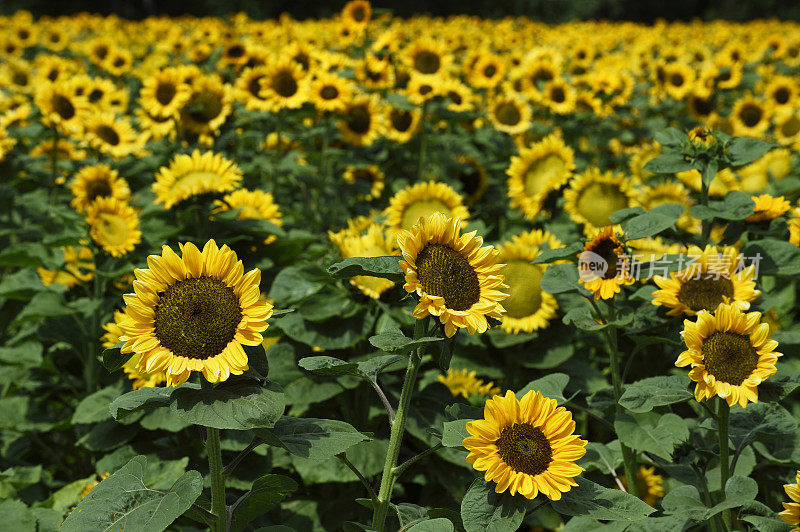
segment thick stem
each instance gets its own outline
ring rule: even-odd
[[[393,488],[396,478],[394,470],[399,453],[410,403],[419,367],[421,362],[422,348],[410,354],[408,365],[395,418],[392,422],[389,445],[385,462],[378,495],[373,515],[372,527],[379,532],[383,532]],[[425,320],[417,320],[415,325],[414,338],[418,339],[423,336],[425,329]]]
[[[725,399],[719,399],[718,419],[720,456],[720,480],[721,502],[724,502],[726,497],[725,490],[726,484],[730,475],[729,466],[729,450],[728,433],[730,408]],[[730,509],[726,509],[722,513],[723,522],[726,530],[731,530],[731,516]]]
[[[207,437],[206,446],[208,457],[211,480],[211,498],[212,512],[216,519],[216,523],[215,532],[226,532],[227,528],[227,513],[225,497],[225,481],[223,473],[219,429],[215,428],[207,427]]]

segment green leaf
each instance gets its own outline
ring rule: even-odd
[[[144,481],[147,459],[143,456],[137,456],[118,471],[98,484],[78,505],[66,519],[60,529],[64,532],[82,532],[88,530],[108,532],[122,530],[134,530],[144,532],[159,532],[164,530],[187,510],[202,492],[202,476],[196,471],[188,471],[178,479],[168,491],[157,491],[147,487]]]
[[[111,415],[114,419],[120,420],[131,414],[140,410],[150,410],[160,407],[168,406],[171,401],[172,393],[177,389],[183,387],[194,387],[199,390],[199,385],[192,383],[185,383],[177,388],[173,387],[147,387],[132,391],[122,395],[113,400],[108,407]]]
[[[231,524],[231,530],[238,531],[244,530],[247,524],[265,513],[285,499],[292,493],[298,489],[298,484],[291,478],[276,474],[267,474],[255,480],[250,490],[239,498],[234,505],[235,510]]]
[[[320,356],[306,357],[297,362],[299,366],[315,374],[335,376],[346,375],[358,376],[374,382],[378,374],[387,367],[401,360],[405,360],[403,356],[397,355],[385,355],[375,357],[366,361],[358,362],[347,362],[333,357],[325,356]]]
[[[611,214],[609,218],[612,223],[616,224],[640,214],[644,213],[645,211],[640,205],[632,207],[621,209]],[[583,246],[580,247],[583,249]]]
[[[622,456],[618,440],[615,440],[608,444],[603,444],[595,442],[589,442],[586,446],[586,453],[580,461],[580,465],[584,467],[595,467],[603,473],[609,476],[622,462]]]
[[[321,267],[312,263],[304,263],[287,267],[280,271],[275,278],[271,286],[268,297],[274,300],[283,307],[293,305],[318,292],[330,282],[329,278]]]
[[[610,326],[618,328],[624,327],[630,324],[634,318],[634,314],[632,310],[625,308],[621,309],[613,320],[604,324],[599,322],[592,312],[589,306],[583,305],[583,306],[572,308],[562,318],[563,323],[574,326],[582,330],[589,331],[595,331],[603,329]]]
[[[687,140],[687,135],[679,129],[673,128],[668,128],[657,131],[653,136],[654,140],[666,148],[680,148]]]
[[[541,289],[546,292],[553,294],[563,293],[579,289],[578,278],[578,270],[575,264],[553,264],[547,267],[541,281]]]
[[[535,264],[542,263],[550,263],[557,260],[568,259],[574,259],[583,248],[583,246],[579,243],[573,243],[573,244],[560,248],[544,250],[531,262]]]
[[[0,252],[0,266],[31,268],[56,266],[53,262],[49,249],[41,243],[35,242],[19,242],[12,246],[6,246]]]
[[[737,516],[739,520],[747,522],[753,525],[760,532],[788,532],[792,527],[779,518],[775,510],[757,501],[750,501],[743,505]]]
[[[731,412],[729,429],[731,439],[737,447],[743,447],[754,441],[763,437],[770,439],[785,437],[793,437],[797,430],[798,424],[793,415],[777,403],[760,402],[748,405],[747,409],[736,409]]]
[[[693,486],[684,485],[671,489],[661,501],[662,508],[666,514],[671,514],[683,516],[696,521],[703,521],[709,509],[702,503],[698,490]]]
[[[109,404],[119,396],[123,386],[117,384],[102,389],[86,397],[78,404],[72,417],[72,423],[79,424],[88,424],[102,421],[111,417],[109,410]]]
[[[264,385],[239,381],[227,381],[208,389],[200,389],[192,387],[178,387],[172,393],[170,408],[185,422],[219,429],[242,430],[272,427],[283,413],[285,406],[284,393],[279,385],[269,382]]]
[[[350,318],[330,320],[323,323],[318,323],[306,321],[297,313],[288,314],[275,321],[274,325],[295,341],[329,350],[343,349],[351,347],[366,337],[372,329],[376,316],[375,311],[357,315]]]
[[[505,532],[518,529],[526,513],[527,499],[521,496],[512,496],[506,492],[501,494],[495,493],[493,483],[488,483],[481,479],[476,479],[471,484],[461,503],[461,515],[466,532]]]
[[[9,499],[0,502],[0,519],[1,527],[5,530],[17,532],[36,532],[37,528],[37,520],[35,514],[23,502],[18,500]]]
[[[103,364],[109,372],[114,372],[122,368],[127,361],[133,356],[133,353],[127,353],[125,354],[121,353],[121,348],[124,346],[125,342],[118,342],[115,346],[105,349],[102,354]]]
[[[800,248],[788,242],[774,239],[764,239],[749,243],[742,249],[745,265],[755,264],[758,275],[792,276],[800,274]]]
[[[443,518],[428,519],[417,523],[406,530],[409,532],[454,532],[454,525],[449,519],[441,517]]]
[[[414,350],[423,345],[441,341],[443,338],[433,337],[424,337],[417,339],[413,339],[406,336],[400,329],[394,328],[390,328],[379,334],[369,338],[370,344],[383,351],[389,352],[406,353]]]
[[[664,153],[648,161],[644,166],[644,170],[660,174],[672,174],[692,169],[692,164],[680,153],[673,152],[669,153]]]
[[[350,447],[369,438],[344,421],[324,419],[306,418],[299,418],[282,416],[271,429],[257,431],[259,436],[263,438],[267,444],[284,448],[291,453],[301,457],[316,460],[325,460],[345,451]]]
[[[638,413],[648,412],[657,407],[682,402],[690,399],[694,396],[688,389],[689,380],[681,376],[659,376],[645,379],[626,385],[625,390],[620,399],[620,404],[631,412]]]
[[[546,398],[556,399],[559,404],[564,403],[566,399],[563,392],[569,381],[569,376],[562,373],[553,373],[543,377],[532,381],[522,389],[515,394],[519,400],[527,393],[532,390],[541,392],[542,396]]]
[[[679,415],[669,413],[659,417],[654,415],[648,419],[641,417],[635,418],[626,414],[618,415],[615,420],[614,425],[617,434],[621,442],[634,450],[648,452],[667,460],[671,460],[671,455],[676,445],[688,439],[689,433],[686,423]],[[657,424],[652,424],[657,420]]]
[[[27,341],[19,345],[0,347],[0,362],[11,365],[16,365],[28,367],[38,366],[42,362],[43,348],[41,343],[34,341]]]
[[[45,287],[35,270],[31,269],[24,269],[4,277],[0,283],[0,298],[20,300],[30,300],[35,293],[44,290],[59,291],[63,289],[63,285],[54,284],[49,287]]]
[[[729,143],[726,148],[725,153],[731,166],[740,166],[748,164],[760,158],[776,145],[759,139],[747,137],[734,137]]]
[[[446,447],[462,447],[463,441],[466,438],[470,436],[470,435],[466,428],[466,423],[473,420],[469,419],[459,419],[454,421],[445,421],[443,425],[442,436],[442,444]]]
[[[683,214],[686,209],[684,205],[669,203],[665,203],[657,206],[639,215],[622,222],[621,226],[628,239],[635,239],[648,237],[656,235],[673,226],[679,217]]]
[[[560,514],[572,516],[580,516],[587,515],[598,520],[619,521],[639,521],[652,513],[656,510],[636,497],[618,489],[605,488],[583,477],[578,477],[574,480],[579,484],[562,495],[561,500],[551,502],[552,509]]]
[[[690,209],[691,216],[704,220],[709,220],[715,218],[738,221],[743,220],[753,214],[754,204],[749,195],[739,191],[735,190],[727,193],[724,201],[716,201],[710,202],[708,206],[698,205],[693,205]]]
[[[328,269],[329,274],[333,277],[339,279],[348,279],[355,276],[364,275],[388,279],[395,282],[400,282],[404,280],[404,275],[398,261],[403,258],[400,256],[382,256],[378,257],[352,257],[331,265]]]
[[[728,479],[725,486],[725,501],[721,502],[710,509],[704,518],[707,520],[724,510],[739,507],[755,499],[758,493],[758,483],[753,479],[745,476],[735,475]]]

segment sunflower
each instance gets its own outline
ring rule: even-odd
[[[97,197],[111,197],[127,203],[131,193],[126,181],[120,177],[117,171],[104,164],[83,167],[75,176],[70,188],[73,198],[70,205],[79,212],[85,212]]]
[[[175,139],[177,133],[175,120],[171,117],[161,117],[150,115],[144,107],[137,107],[134,112],[136,117],[136,121],[142,133],[146,138],[156,140],[166,138]]]
[[[564,209],[575,223],[585,224],[594,228],[599,228],[611,224],[610,217],[616,211],[634,206],[636,202],[636,192],[623,174],[615,174],[610,171],[602,172],[596,167],[590,167],[582,174],[573,178],[564,193],[565,204]]]
[[[352,98],[353,90],[352,83],[336,74],[323,72],[318,74],[312,82],[310,86],[310,101],[321,111],[336,112],[344,110],[348,101]]]
[[[525,100],[516,96],[497,96],[490,102],[488,112],[488,117],[490,121],[497,130],[511,135],[515,135],[523,132],[530,128],[532,112],[529,103]]]
[[[770,123],[768,109],[763,102],[752,96],[744,96],[736,102],[733,106],[730,117],[734,128],[734,133],[738,136],[744,136],[760,138],[766,131],[769,127]]]
[[[764,87],[763,92],[776,109],[789,108],[793,108],[800,97],[800,93],[793,78],[786,76],[776,76]]]
[[[547,83],[543,94],[537,101],[548,108],[553,113],[563,115],[571,114],[575,111],[577,104],[577,94],[575,90],[567,81],[562,78],[558,78]]]
[[[422,110],[418,108],[408,110],[402,109],[387,105],[388,106],[384,106],[385,112],[385,129],[384,133],[385,137],[398,143],[405,143],[411,140],[421,125]]]
[[[498,248],[499,253],[497,260],[505,264],[502,272],[509,296],[503,303],[506,312],[502,315],[500,327],[509,334],[528,333],[548,327],[550,319],[555,318],[558,306],[555,297],[541,289],[541,281],[547,265],[530,263],[542,252],[537,245],[529,245],[523,239],[505,243]]]
[[[0,123],[0,162],[4,161],[6,154],[10,152],[16,144],[16,139],[10,136],[9,135],[7,129]]]
[[[689,93],[692,90],[695,77],[695,71],[688,65],[676,62],[668,64],[663,67],[664,84],[664,88],[667,94],[672,98],[676,100],[683,100]]]
[[[484,53],[479,57],[470,70],[468,79],[470,84],[474,87],[488,89],[497,86],[503,79],[505,75],[506,69],[505,63],[502,57],[489,53]]]
[[[633,284],[634,280],[630,271],[630,257],[626,254],[624,245],[618,238],[611,225],[598,230],[592,239],[586,242],[584,250],[579,256],[579,282],[594,295],[595,299],[611,299],[621,291],[621,286]]]
[[[653,507],[658,499],[664,496],[665,492],[663,486],[663,476],[654,473],[655,467],[648,468],[644,466],[640,466],[636,474],[637,491],[644,502]],[[627,479],[624,475],[619,480],[626,489],[628,486]]]
[[[501,393],[500,388],[494,386],[493,381],[485,382],[481,379],[477,378],[475,370],[470,371],[466,369],[457,369],[449,368],[446,376],[439,374],[436,379],[448,388],[453,397],[461,396],[467,400],[471,395],[493,396]]]
[[[497,251],[491,246],[481,247],[483,239],[477,236],[475,231],[460,236],[461,219],[449,218],[438,211],[414,224],[410,231],[403,231],[396,238],[404,259],[399,262],[405,274],[404,289],[408,292],[416,292],[420,299],[413,313],[415,318],[422,319],[430,315],[437,316],[443,325],[446,337],[452,337],[459,328],[466,328],[469,334],[485,332],[488,327],[487,316],[499,319],[505,310],[499,302],[509,296],[499,290],[506,288],[501,272],[504,265],[496,263]]]
[[[668,315],[680,315],[681,313],[692,316],[703,310],[712,311],[721,303],[729,304],[748,311],[751,302],[760,295],[761,291],[755,289],[755,263],[738,271],[741,256],[735,247],[722,247],[706,246],[705,250],[692,246],[688,249],[687,256],[691,259],[686,268],[670,273],[670,278],[655,275],[654,280],[659,289],[652,293],[652,304],[669,307]]]
[[[796,471],[795,483],[785,484],[784,489],[791,502],[787,502],[782,503],[784,510],[777,515],[787,524],[795,526],[790,532],[800,532],[800,519],[800,471]]]
[[[449,218],[458,218],[463,221],[469,218],[469,212],[463,203],[463,199],[453,188],[446,184],[433,182],[423,182],[405,188],[397,192],[389,201],[389,206],[384,210],[385,223],[390,229],[395,234],[403,230],[410,230],[417,222],[421,218],[427,217],[436,212],[440,212]]]
[[[427,38],[422,38],[411,42],[402,52],[402,58],[409,69],[418,73],[427,75],[436,74],[447,72],[452,61],[452,55],[447,52],[447,47],[443,42]]]
[[[437,88],[439,97],[440,95],[446,103],[446,110],[458,113],[472,110],[474,106],[474,96],[470,87],[453,78],[446,78],[441,80]]]
[[[758,196],[751,196],[752,201],[755,203],[754,209],[754,213],[746,218],[745,221],[750,222],[757,222],[775,219],[783,215],[791,209],[791,203],[782,196],[774,197],[768,194],[763,194]]]
[[[147,373],[139,370],[140,355],[135,354],[124,364],[122,369],[129,379],[133,381],[132,386],[134,390],[140,389],[146,387],[157,387],[164,383],[166,379],[166,373],[163,371],[152,373]],[[105,324],[101,327],[106,331],[101,338],[103,348],[109,348],[116,345],[124,334],[120,324],[128,318],[125,312],[115,310],[113,321]]]
[[[54,283],[63,285],[69,288],[93,279],[95,275],[95,265],[91,248],[82,245],[77,247],[63,247],[62,249],[64,256],[64,267],[59,270],[47,270],[41,267],[37,268],[37,272],[44,286],[49,286]]]
[[[239,100],[243,102],[246,109],[256,111],[270,111],[272,108],[272,102],[265,97],[261,95],[261,85],[262,81],[271,70],[265,65],[259,65],[254,67],[245,69],[237,79],[234,88]]]
[[[127,320],[121,323],[125,342],[122,353],[134,353],[140,356],[139,369],[151,373],[165,371],[167,386],[179,385],[187,380],[191,371],[201,371],[208,382],[225,381],[232,374],[239,375],[248,369],[248,360],[242,345],[259,345],[264,340],[261,334],[268,326],[266,320],[272,315],[272,306],[260,298],[260,270],[254,269],[243,275],[243,264],[226,244],[220,249],[214,240],[209,240],[201,251],[192,243],[181,244],[182,258],[165,244],[161,254],[148,256],[148,269],[135,269],[134,293],[125,295]]]
[[[222,200],[215,200],[214,204],[216,207],[212,212],[212,214],[226,211],[234,209],[241,209],[237,216],[238,219],[260,219],[267,220],[279,226],[283,226],[282,214],[279,209],[279,205],[275,203],[273,195],[258,189],[252,191],[244,189],[240,189],[224,196]],[[274,234],[265,239],[265,245],[273,242],[277,239]]]
[[[141,242],[141,232],[139,228],[139,219],[135,210],[125,202],[111,197],[97,197],[89,207],[86,218],[90,226],[90,234],[94,241],[103,248],[106,252],[115,257],[120,257],[134,250],[135,246]]]
[[[359,167],[351,166],[346,169],[342,177],[345,182],[353,184],[358,183],[363,188],[368,188],[367,192],[362,194],[358,194],[357,199],[365,201],[370,201],[379,197],[385,186],[385,175],[376,164],[363,167]]]
[[[775,352],[778,342],[768,339],[769,325],[760,321],[761,313],[757,312],[744,313],[739,306],[720,304],[713,313],[706,310],[699,311],[695,323],[685,319],[682,334],[687,350],[679,355],[675,365],[680,368],[691,364],[689,378],[697,383],[694,394],[697,401],[709,399],[716,395],[726,400],[730,407],[737,403],[745,409],[748,402],[758,402],[757,386],[777,371],[775,364],[781,353]]]
[[[788,226],[790,235],[789,242],[794,245],[800,247],[800,208],[795,207],[791,212],[791,216],[788,220]]]
[[[655,141],[633,148],[628,165],[632,175],[645,182],[658,174],[643,169],[648,162],[661,154],[661,147],[658,142]]]
[[[302,106],[308,99],[308,80],[301,66],[288,57],[271,65],[264,76],[259,81],[261,88],[258,96],[270,102],[272,112],[276,112],[282,109],[296,109]]]
[[[367,0],[349,0],[342,9],[342,20],[345,25],[356,31],[363,30],[368,24],[370,20],[372,12],[371,3]]]
[[[72,82],[64,83],[48,83],[40,85],[36,90],[34,101],[42,114],[42,120],[44,124],[56,127],[65,134],[77,133],[82,130],[84,116],[88,110],[88,103],[84,97],[75,96]]]
[[[540,493],[552,500],[560,500],[562,494],[577,485],[573,478],[585,470],[574,462],[584,456],[586,442],[574,434],[575,426],[571,413],[563,407],[558,407],[555,399],[546,398],[538,391],[531,390],[519,400],[510,389],[504,397],[496,396],[486,401],[483,419],[468,422],[465,427],[471,436],[464,439],[463,445],[469,452],[466,460],[477,471],[486,471],[484,480],[496,482],[495,492],[500,493],[507,491],[512,495],[519,493],[529,499],[533,499]]]
[[[380,112],[380,108],[377,98],[372,96],[359,96],[348,101],[338,123],[338,128],[345,141],[356,146],[367,146],[373,144],[384,132],[384,115]]]
[[[417,105],[421,106],[436,97],[439,91],[439,86],[441,82],[441,77],[437,75],[429,75],[413,73],[409,79],[406,88],[403,92],[407,97],[409,101]]]
[[[488,184],[487,173],[486,169],[472,157],[461,155],[456,160],[457,165],[448,174],[451,178],[457,181],[461,184],[461,192],[466,196],[465,201],[471,204],[476,203],[482,196]]]
[[[519,155],[511,157],[511,163],[506,172],[509,177],[507,181],[508,195],[511,199],[511,206],[520,208],[525,216],[534,222],[540,213],[543,202],[548,194],[559,189],[570,178],[575,167],[573,150],[564,144],[563,140],[557,135],[550,135],[527,148],[521,149]]]
[[[197,134],[203,143],[210,143],[211,138],[215,135],[232,111],[233,96],[230,86],[221,82],[216,76],[200,76],[191,83],[192,94],[181,109],[180,120],[183,126],[192,133]],[[186,73],[191,75],[191,71]]]
[[[398,255],[397,251],[391,240],[386,235],[384,229],[381,225],[372,222],[362,231],[353,231],[342,233],[329,233],[330,240],[338,246],[343,258],[358,257],[372,257]],[[393,287],[396,283],[386,279],[370,276],[356,276],[350,279],[350,283],[357,288],[365,295],[374,299],[379,299],[383,293]]]
[[[191,155],[185,154],[179,154],[174,157],[168,167],[161,167],[155,178],[152,189],[156,196],[155,202],[163,204],[165,209],[169,209],[178,203],[190,197],[208,193],[223,193],[232,191],[238,187],[242,178],[242,172],[234,162],[226,159],[222,155],[211,152],[202,153],[196,149]]]
[[[144,79],[139,101],[140,106],[145,109],[150,116],[160,118],[178,116],[180,110],[190,97],[192,92],[190,87],[184,82],[176,69],[167,68],[156,72]]]
[[[129,122],[116,118],[112,113],[96,113],[85,121],[86,136],[91,146],[115,159],[119,159],[129,155],[140,154],[144,148],[146,139],[131,126]]]
[[[778,142],[784,146],[788,146],[800,142],[800,113],[794,110],[777,112],[774,121],[774,134]]]

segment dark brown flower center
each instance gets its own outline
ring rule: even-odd
[[[191,358],[206,359],[219,355],[234,337],[242,316],[238,298],[234,291],[222,281],[208,277],[198,277],[179,281],[168,287],[161,295],[159,302],[155,308],[155,334],[161,345],[169,349],[176,355]]]
[[[507,103],[503,103],[497,106],[495,110],[495,115],[497,119],[501,124],[510,126],[517,125],[520,121],[522,117],[518,106],[511,102]]]
[[[437,72],[442,64],[438,54],[434,52],[426,50],[424,50],[417,53],[414,57],[413,66],[414,64],[414,69],[424,74],[432,74]]]
[[[298,85],[291,72],[287,71],[281,71],[272,78],[271,88],[282,97],[287,98],[294,96],[298,90]]]
[[[325,85],[320,92],[320,97],[324,100],[332,100],[336,99],[339,95],[339,90],[335,86],[331,85]]]
[[[162,105],[168,105],[173,99],[177,92],[176,88],[172,82],[168,82],[166,83],[159,83],[156,89],[155,94],[156,100]]]
[[[534,476],[545,472],[552,460],[552,449],[549,441],[540,429],[529,424],[523,423],[516,423],[501,430],[500,438],[495,443],[498,448],[498,453],[501,459],[516,472],[524,473]]]
[[[53,96],[51,102],[54,110],[63,120],[69,120],[75,116],[76,112],[75,108],[69,99],[59,94]]]
[[[86,194],[87,198],[90,202],[99,197],[111,197],[112,191],[110,184],[107,179],[100,178],[102,179],[96,179],[89,181],[86,185]]]
[[[359,105],[349,109],[347,124],[349,129],[355,133],[361,135],[365,134],[370,130],[371,122],[371,117],[366,105]]]
[[[690,279],[682,284],[678,292],[677,298],[680,303],[695,311],[703,310],[714,311],[720,303],[724,303],[724,297],[733,298],[733,284],[731,280],[725,277],[720,276],[719,278],[696,279]]]
[[[99,137],[105,142],[111,145],[117,146],[120,142],[120,138],[118,133],[111,126],[105,125],[101,125],[94,129],[94,133]]]
[[[212,92],[204,90],[194,95],[189,102],[188,107],[194,110],[188,113],[192,120],[201,123],[206,123],[210,122],[222,112],[223,106],[220,96]]]
[[[749,336],[728,332],[715,332],[704,340],[701,351],[703,356],[703,363],[708,373],[714,376],[716,380],[735,385],[739,385],[752,374],[757,367],[759,356],[755,348],[751,345]]]
[[[466,258],[460,253],[447,245],[439,244],[428,244],[419,252],[416,262],[420,283],[427,294],[443,297],[447,308],[458,311],[463,311],[468,309],[480,299],[480,286],[477,274]]]
[[[392,110],[390,114],[390,119],[393,129],[400,132],[406,132],[411,126],[413,122],[413,117],[410,112],[403,110]]]
[[[748,127],[753,127],[759,124],[763,115],[762,109],[757,104],[749,103],[743,106],[739,112],[739,116],[743,123]]]

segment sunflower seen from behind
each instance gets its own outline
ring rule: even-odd
[[[138,369],[148,373],[165,371],[167,386],[178,385],[186,381],[192,371],[200,371],[208,382],[226,381],[231,374],[241,374],[248,369],[248,360],[243,345],[260,345],[263,340],[261,333],[268,327],[267,320],[272,313],[272,306],[260,298],[260,270],[254,268],[245,274],[243,264],[226,244],[219,248],[214,240],[209,240],[201,251],[192,243],[181,244],[182,257],[178,256],[169,246],[163,246],[161,255],[149,255],[148,268],[135,270],[134,293],[124,295],[128,319],[120,323],[124,332],[122,353],[134,353],[140,356]]]
[[[758,402],[757,386],[776,372],[775,362],[782,354],[775,351],[779,342],[769,339],[769,324],[761,321],[761,312],[744,313],[737,305],[720,304],[713,313],[705,310],[699,312],[695,321],[684,320],[684,328],[681,333],[687,349],[681,353],[675,363],[677,367],[692,366],[688,376],[696,383],[694,394],[696,401],[708,400],[716,395],[725,400],[730,407],[737,403],[745,409],[749,402]]]
[[[578,484],[574,480],[584,469],[575,462],[585,455],[587,442],[574,433],[575,427],[571,412],[562,407],[557,407],[557,400],[541,396],[541,392],[530,390],[519,400],[510,389],[504,396],[495,396],[487,401],[484,408],[484,418],[466,423],[466,428],[470,436],[464,439],[463,445],[469,452],[466,460],[475,470],[485,471],[484,480],[496,482],[495,493],[508,492],[512,495],[519,494],[533,500],[540,493],[551,500],[560,500],[563,494]]]
[[[404,290],[415,293],[420,297],[413,314],[416,319],[422,319],[430,315],[437,317],[442,324],[447,337],[452,337],[459,328],[465,328],[469,334],[486,332],[488,325],[487,317],[499,319],[505,311],[500,301],[508,297],[504,290],[502,271],[504,265],[496,263],[497,251],[491,246],[482,246],[483,240],[475,231],[460,235],[461,219],[449,218],[438,212],[422,219],[409,230],[398,234],[397,241],[403,256],[400,264],[405,276]]]

